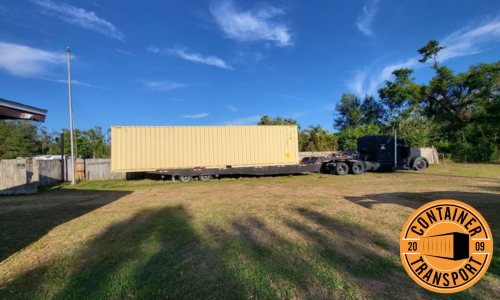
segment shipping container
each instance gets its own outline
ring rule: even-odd
[[[111,166],[112,172],[133,172],[154,171],[159,169],[212,168],[232,167],[230,168],[257,166],[297,165],[299,161],[298,150],[298,133],[296,125],[285,125],[281,126],[124,126],[111,126]]]
[[[444,258],[452,260],[459,260],[464,259],[469,257],[469,235],[464,233],[453,232],[451,233],[428,237],[423,238],[422,243],[423,251],[425,255],[427,255]]]

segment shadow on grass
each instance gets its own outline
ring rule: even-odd
[[[475,208],[486,220],[493,234],[494,248],[492,261],[488,269],[487,274],[492,274],[500,278],[500,195],[492,193],[477,193],[446,191],[438,191],[436,192],[408,193],[409,192],[396,193],[370,194],[358,197],[344,197],[346,200],[369,209],[374,209],[377,205],[384,204],[395,204],[408,207],[416,210],[423,205],[429,202],[442,199],[449,199],[461,201]],[[485,187],[485,189],[493,191],[498,191],[497,187]],[[473,186],[477,188],[482,186]]]
[[[452,191],[438,191],[434,192],[424,192],[414,193],[404,192],[369,194],[357,197],[343,197],[347,200],[358,205],[371,209],[380,204],[395,204],[408,207],[414,209],[416,209],[429,202],[442,199],[451,199],[464,202],[472,206],[482,213],[481,208],[493,208],[500,209],[500,195],[489,193],[476,193]],[[488,214],[488,211],[483,212]]]
[[[97,191],[75,190],[60,190],[48,191],[46,190],[38,195],[3,197],[0,201],[0,262],[4,260],[13,254],[34,242],[45,235],[56,226],[65,223],[119,199],[130,193],[122,191]]]
[[[143,299],[281,299],[285,298],[320,299],[357,299],[361,296],[373,298],[429,298],[434,296],[412,282],[401,266],[397,245],[354,221],[349,215],[341,214],[331,216],[303,208],[297,209],[275,229],[252,215],[231,222],[227,225],[215,222],[201,226],[193,226],[192,218],[183,206],[144,210],[127,220],[114,224],[72,254],[56,258],[52,261],[21,274],[11,282],[0,288],[0,298],[48,299],[122,299],[126,298]],[[466,291],[452,296],[446,295],[441,297],[469,299],[475,298]]]

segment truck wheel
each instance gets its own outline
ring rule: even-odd
[[[199,180],[205,182],[211,179],[211,175],[200,175],[199,178]]]
[[[414,164],[414,170],[416,171],[420,171],[424,170],[427,166],[427,165],[426,161],[422,158],[417,158]]]
[[[185,183],[191,182],[193,178],[191,177],[193,176],[187,175],[182,175],[180,176],[179,177],[179,181]]]
[[[355,175],[360,175],[364,173],[365,171],[365,167],[363,163],[359,162],[356,162],[352,164],[351,169],[351,173]]]
[[[340,175],[345,175],[349,173],[349,167],[346,163],[340,162],[342,163],[337,163],[337,164],[335,168],[337,174]]]

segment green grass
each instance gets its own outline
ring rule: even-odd
[[[67,185],[44,187],[37,196],[3,197],[0,202],[0,299],[290,299],[496,299],[500,283],[500,191],[493,188],[499,182],[498,165],[452,165],[434,167],[424,172],[371,173],[360,176],[332,176],[313,174],[297,176],[227,179],[185,184],[149,180],[84,182],[74,186]],[[413,282],[404,270],[399,257],[399,237],[403,224],[416,208],[427,202],[446,197],[467,202],[482,213],[492,229],[495,243],[493,260],[485,277],[473,287],[463,292],[449,295],[428,292]],[[484,169],[480,176],[468,177],[460,174],[471,174],[471,169]]]

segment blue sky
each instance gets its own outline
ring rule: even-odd
[[[45,126],[50,130],[69,128],[66,47],[71,46],[72,87],[75,128],[87,129],[97,125],[106,129],[113,125],[253,125],[264,115],[295,118],[304,127],[319,123],[332,132],[334,107],[344,93],[375,94],[394,69],[403,67],[414,68],[418,84],[427,82],[432,74],[428,64],[419,64],[417,50],[433,39],[447,46],[439,60],[456,71],[465,71],[472,63],[500,61],[500,1],[490,1],[305,1],[279,0],[264,2],[235,0],[195,1],[156,0],[130,1],[110,0],[106,1],[88,0],[62,1],[52,0],[0,0],[0,97],[49,110]]]

